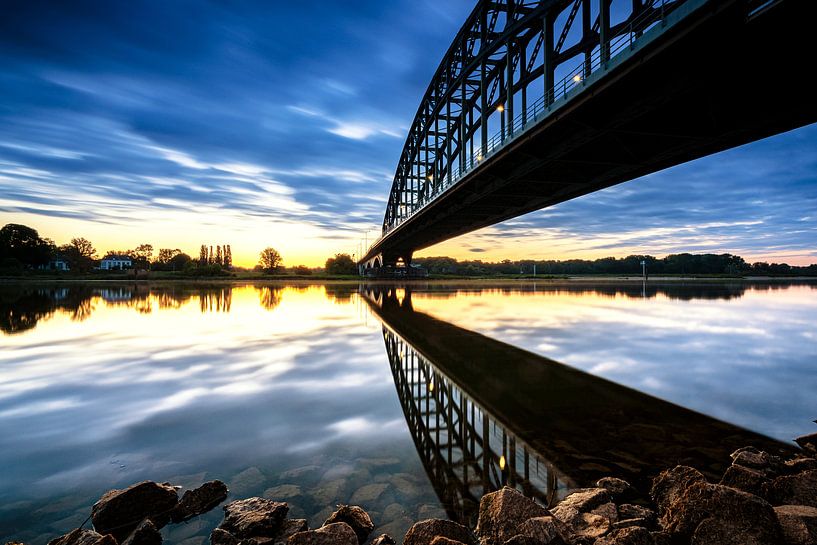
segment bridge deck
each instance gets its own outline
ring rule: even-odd
[[[387,263],[412,256],[412,252],[459,235],[691,160],[817,121],[817,104],[812,76],[813,59],[806,55],[814,47],[810,35],[817,10],[817,2],[784,0],[749,18],[745,1],[688,0],[665,29],[652,28],[654,34],[610,62],[608,68],[595,73],[559,104],[501,147],[440,194],[386,233],[362,258],[362,264],[381,254]]]

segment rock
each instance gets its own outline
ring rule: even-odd
[[[222,482],[218,480],[214,480],[205,483],[195,489],[186,491],[179,502],[170,513],[171,520],[175,523],[179,523],[209,511],[225,500],[229,492],[227,486]]]
[[[546,545],[567,545],[572,537],[572,532],[570,528],[553,516],[543,516],[528,519],[518,527],[518,533],[531,539],[535,543]]]
[[[588,488],[577,490],[567,496],[561,501],[551,511],[556,517],[562,519],[558,513],[565,513],[571,510],[574,510],[580,513],[589,512],[598,507],[611,501],[611,495],[605,488]]]
[[[469,529],[462,525],[452,521],[439,519],[428,519],[414,524],[405,535],[402,545],[430,545],[438,535],[444,537],[467,544],[474,544],[475,541]]]
[[[772,545],[780,542],[780,532],[774,511],[766,501],[754,495],[729,487],[701,482],[696,482],[683,490],[673,503],[665,508],[662,514],[663,530],[677,538],[691,538],[694,545]]]
[[[771,470],[780,465],[780,459],[753,447],[745,447],[734,452],[730,456],[733,461],[733,465],[737,465],[758,470]]]
[[[371,483],[363,486],[356,490],[350,499],[350,503],[357,504],[371,505],[377,501],[389,487],[390,485],[386,483]]]
[[[605,477],[598,480],[596,484],[597,488],[602,488],[606,490],[614,500],[619,500],[627,497],[631,497],[635,495],[635,489],[626,481],[622,479],[613,477]]]
[[[447,513],[442,507],[434,505],[424,504],[419,507],[417,511],[418,519],[420,520],[433,519],[431,518],[443,519],[447,518]]]
[[[150,519],[145,519],[130,534],[121,545],[160,545],[163,539],[161,533],[151,521]]]
[[[603,517],[607,519],[612,523],[616,522],[618,519],[618,513],[615,503],[609,502],[599,506],[595,508],[590,511],[592,513]]]
[[[228,532],[237,538],[242,539],[260,536],[273,538],[281,530],[283,522],[288,512],[288,504],[281,502],[277,502],[257,497],[234,501],[224,506],[225,517],[219,528]]]
[[[807,506],[791,505],[778,506],[774,508],[777,517],[784,537],[784,543],[787,545],[812,545],[817,543],[817,508]]]
[[[817,453],[817,432],[812,434],[804,435],[799,437],[794,440],[804,451],[808,452],[813,455]]]
[[[330,515],[323,524],[324,526],[335,523],[342,522],[348,524],[356,534],[359,544],[363,545],[374,528],[374,524],[366,511],[359,506],[339,505],[337,510]]]
[[[345,479],[336,479],[331,481],[324,481],[318,486],[311,490],[310,492],[314,499],[318,504],[331,505],[339,501],[345,501],[347,492],[347,483]]]
[[[795,458],[784,462],[782,469],[784,474],[795,474],[804,471],[817,469],[817,459],[806,457],[797,457]]]
[[[605,536],[596,540],[594,545],[654,545],[654,540],[649,531],[644,528],[638,527],[631,527],[614,530]]]
[[[781,476],[776,478],[767,488],[767,498],[774,505],[804,505],[813,507],[817,507],[817,470],[807,470],[794,475]]]
[[[117,545],[115,539],[109,534],[104,536],[95,531],[86,529],[77,528],[66,534],[48,542],[48,545]]]
[[[169,520],[169,512],[178,503],[178,496],[176,488],[166,483],[160,484],[150,481],[144,481],[123,490],[112,490],[104,494],[92,507],[92,521],[95,529],[102,534],[111,533],[118,542],[122,542],[144,519],[149,518],[157,528],[163,527]]]
[[[292,501],[302,497],[302,491],[301,487],[293,484],[283,484],[266,489],[263,494],[263,497],[277,501]]]
[[[576,535],[587,540],[592,543],[593,540],[606,534],[612,527],[611,521],[603,516],[590,513],[576,513],[571,517],[565,521]]]
[[[252,493],[257,492],[266,480],[266,476],[256,467],[250,467],[233,476],[229,483],[229,487],[233,494],[239,497]]]
[[[652,537],[655,545],[673,545],[672,540],[670,535],[665,532],[658,531],[654,532],[650,532]]]
[[[549,516],[550,512],[546,509],[514,489],[506,486],[495,492],[484,495],[480,501],[477,527],[476,532],[482,542],[501,544],[518,534],[517,527],[530,518]]]
[[[389,535],[384,533],[380,535],[372,540],[371,545],[396,545],[395,540]]]
[[[657,516],[655,512],[648,508],[639,505],[629,504],[623,504],[618,507],[619,520],[621,521],[631,519],[642,519],[646,521],[646,526],[651,527],[655,526],[657,522]]]
[[[437,536],[431,541],[431,545],[465,545],[461,542],[442,536]]]
[[[210,545],[237,545],[240,540],[227,531],[220,528],[215,528],[212,532],[210,536]]]
[[[753,494],[761,496],[764,496],[764,488],[772,481],[759,471],[740,465],[731,465],[724,474],[720,482],[721,485],[727,486]]]
[[[670,506],[676,502],[684,493],[688,487],[696,483],[706,482],[705,477],[699,472],[693,468],[679,465],[672,469],[661,472],[653,481],[650,495],[658,507],[660,516],[663,517]]]
[[[281,529],[275,537],[273,541],[275,545],[283,545],[287,543],[289,538],[296,533],[308,531],[307,519],[287,519],[282,525]]]
[[[388,521],[393,520],[397,518],[407,516],[409,512],[401,504],[397,503],[390,503],[384,510],[382,514],[384,520]],[[420,519],[430,518],[421,516]]]
[[[287,542],[288,545],[358,545],[357,537],[353,529],[346,523],[340,522],[327,525],[315,530],[299,532],[292,535]]]

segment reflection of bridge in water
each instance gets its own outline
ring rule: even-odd
[[[751,444],[778,454],[795,450],[776,440],[684,408],[414,311],[411,289],[399,290],[393,286],[367,287],[362,296],[382,322],[385,344],[398,395],[418,453],[437,493],[452,519],[473,524],[480,495],[508,484],[547,505],[572,488],[589,485],[602,476],[613,475],[631,481],[642,493],[648,490],[652,477],[663,469],[682,463],[698,468],[713,479],[719,479],[735,449]]]
[[[506,485],[520,487],[528,495],[547,505],[559,497],[559,491],[575,488],[575,484],[570,481],[494,416],[487,411],[398,335],[384,325],[383,331],[386,348],[397,391],[418,452],[435,489],[451,519],[476,524],[480,496]]]

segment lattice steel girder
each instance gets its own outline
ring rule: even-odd
[[[645,9],[641,1],[633,2],[633,11],[626,20],[610,28],[609,21],[609,0],[544,0],[521,2],[512,0],[496,1],[483,0],[478,3],[455,38],[434,75],[415,116],[396,171],[383,224],[384,231],[412,211],[418,202],[403,203],[405,188],[411,178],[407,174],[416,171],[420,174],[419,195],[430,195],[455,167],[463,170],[468,160],[484,151],[488,140],[488,118],[503,104],[506,110],[499,116],[504,136],[506,118],[513,121],[514,97],[518,96],[525,114],[529,84],[543,76],[543,93],[550,93],[555,67],[582,52],[588,60],[591,52]],[[576,20],[581,20],[581,37],[576,43],[561,51]],[[590,3],[599,3],[599,17],[590,25]],[[557,17],[569,7],[568,17],[560,29],[553,28]],[[535,38],[533,50],[528,58],[528,48]],[[508,124],[509,134],[514,124]],[[475,143],[478,131],[480,139]]]

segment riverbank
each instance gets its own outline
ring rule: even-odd
[[[220,285],[258,283],[271,283],[314,284],[321,283],[422,285],[427,284],[441,285],[462,284],[500,284],[507,285],[537,283],[557,284],[562,283],[634,283],[641,284],[645,282],[643,277],[636,275],[507,276],[487,276],[483,277],[461,276],[433,276],[422,278],[382,278],[339,275],[267,275],[252,273],[223,276],[187,276],[161,272],[135,276],[120,274],[95,274],[79,275],[57,274],[39,274],[15,276],[0,276],[0,283],[7,284],[95,283],[156,284],[213,284]],[[813,283],[817,283],[817,277],[801,276],[753,276],[741,277],[693,275],[663,275],[651,276],[646,280],[647,284],[690,282],[703,283]]]
[[[508,485],[481,497],[476,525],[472,528],[451,520],[428,519],[415,522],[401,540],[402,545],[807,545],[817,542],[817,433],[795,439],[802,450],[787,460],[752,447],[740,448],[731,455],[732,462],[718,483],[709,482],[699,470],[685,465],[667,469],[653,479],[650,491],[637,490],[624,480],[614,477],[601,478],[594,487],[575,490],[547,509]],[[205,513],[225,501],[230,493],[222,481],[210,481],[177,497],[179,487],[147,481],[122,490],[110,490],[93,505],[88,516],[95,530],[83,529],[84,525],[50,541],[49,545],[160,545],[163,540],[160,529],[169,524],[181,524]],[[318,528],[309,530],[306,519],[289,519],[289,504],[272,498],[257,497],[234,500],[224,506],[224,520],[209,533],[210,545],[396,545],[398,536],[376,533],[378,525],[362,506],[339,505]]]

